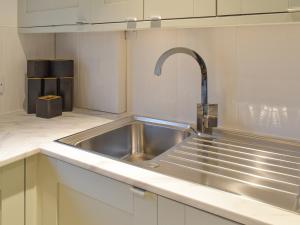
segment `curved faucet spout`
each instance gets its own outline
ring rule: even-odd
[[[155,67],[155,72],[154,70],[155,75],[160,76],[162,71],[162,67],[164,63],[170,56],[175,54],[180,53],[186,54],[192,56],[197,62],[200,67],[201,71],[202,78],[201,85],[201,102],[202,104],[206,104],[208,103],[207,84],[207,68],[205,63],[203,59],[198,53],[193,50],[187,48],[181,47],[177,47],[169,50],[162,54],[158,60]]]

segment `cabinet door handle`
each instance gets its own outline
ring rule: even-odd
[[[153,21],[158,21],[162,19],[162,17],[160,16],[150,16],[150,20]]]
[[[134,194],[138,196],[143,198],[146,197],[146,193],[148,193],[144,190],[136,187],[131,187],[130,189],[133,193]]]
[[[151,28],[159,28],[161,27],[161,23],[162,17],[160,16],[151,16],[150,18],[151,24]]]
[[[130,17],[126,18],[126,21],[129,22],[136,22],[137,20],[137,18],[135,17]]]
[[[300,12],[300,7],[296,7],[294,8],[289,8],[287,11],[291,13],[296,12]]]
[[[136,29],[137,25],[137,18],[135,17],[129,17],[126,19],[127,23],[127,28],[128,30],[132,30]]]
[[[81,21],[77,21],[76,24],[79,25],[84,25],[88,23]]]

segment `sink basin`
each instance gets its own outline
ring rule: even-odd
[[[79,148],[130,162],[143,161],[148,161],[158,156],[181,142],[191,134],[188,131],[189,126],[182,124],[169,122],[141,117],[129,117],[112,123],[77,134],[77,135],[65,138],[59,141],[61,142],[72,145]]]

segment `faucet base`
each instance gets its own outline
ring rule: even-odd
[[[197,104],[197,131],[203,133],[208,134],[212,134],[212,128],[218,126],[218,105],[216,104]]]

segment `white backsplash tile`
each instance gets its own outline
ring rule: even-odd
[[[5,6],[0,8],[0,80],[3,80],[5,84],[5,91],[0,97],[0,114],[20,110],[24,108],[25,92],[26,58],[54,58],[54,35],[49,34],[19,35],[17,27],[17,0],[0,0],[0,5]]]
[[[75,105],[78,107],[102,111],[117,113],[121,113],[126,111],[126,51],[125,36],[123,32],[114,32],[110,33],[89,33],[67,34],[57,34],[56,39],[56,58],[70,58],[75,60]]]
[[[300,138],[299,126],[300,118],[300,103],[298,99],[300,95],[300,65],[298,61],[300,57],[300,25],[276,25],[272,26],[254,26],[219,28],[169,30],[155,30],[139,31],[128,40],[129,83],[131,107],[133,113],[173,120],[185,121],[194,123],[196,119],[196,103],[200,101],[201,85],[201,78],[198,66],[191,57],[181,55],[173,56],[165,63],[161,77],[155,77],[153,72],[156,60],[167,49],[178,46],[188,47],[198,52],[206,61],[208,69],[209,103],[219,103],[220,126],[224,127],[293,138]]]

